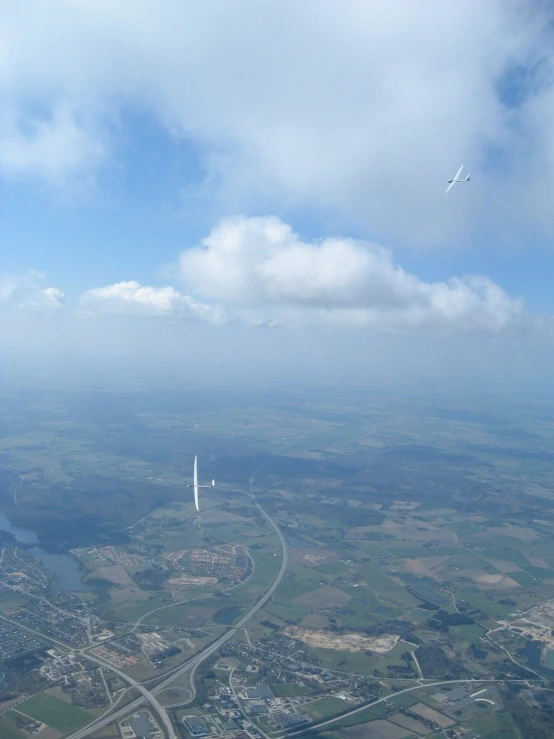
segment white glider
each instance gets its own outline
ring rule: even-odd
[[[447,181],[449,182],[448,186],[445,192],[445,194],[449,192],[449,190],[453,187],[456,182],[468,182],[470,181],[470,177],[469,173],[465,179],[459,179],[461,173],[463,168],[463,164],[459,169],[454,178]]]
[[[189,488],[193,486],[194,492],[194,498],[196,509],[199,512],[199,488],[210,488],[215,486],[215,480],[212,480],[210,485],[198,485],[198,477],[197,456],[194,457],[194,462],[193,485],[188,485]]]

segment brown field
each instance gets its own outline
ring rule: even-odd
[[[398,564],[407,572],[413,574],[428,574],[429,568],[433,564],[430,562],[426,562],[422,560],[414,559],[404,559]],[[428,558],[432,559],[440,561],[440,558]]]
[[[436,528],[429,524],[423,524],[421,521],[408,517],[399,518],[398,520],[387,520],[379,526],[354,527],[347,532],[346,539],[352,539],[365,538],[366,533],[382,533],[389,534],[400,540],[428,542],[436,542],[440,544],[454,546],[459,544],[458,539],[455,533],[446,529]]]
[[[408,730],[392,723],[386,720],[379,719],[371,722],[340,729],[340,736],[349,739],[402,739],[410,736],[411,732]]]
[[[509,589],[521,587],[516,581],[506,575],[496,574],[476,574],[471,576],[478,586],[488,590],[492,589],[496,590]]]
[[[441,567],[433,570],[433,574],[453,582],[467,581],[471,581],[484,590],[501,590],[519,588],[520,586],[515,580],[504,574],[500,573],[487,573],[478,569],[468,569],[452,570],[447,567]]]
[[[424,718],[434,722],[442,728],[448,727],[456,723],[443,714],[429,707],[422,703],[419,703],[410,707],[410,711],[416,713]]]
[[[419,735],[424,736],[429,733],[429,729],[421,722],[417,720],[399,713],[388,717],[389,721],[399,726],[409,730]]]
[[[18,697],[14,698],[14,699],[1,702],[0,703],[0,713],[3,713],[9,709],[13,704],[17,702],[19,698]]]
[[[48,726],[44,726],[36,736],[42,739],[58,739],[64,735],[53,728]]]
[[[293,599],[293,602],[311,608],[334,607],[339,607],[343,606],[350,601],[352,597],[340,589],[333,586],[322,586],[315,590],[304,594]]]
[[[291,547],[290,549],[289,558],[292,563],[301,565],[311,567],[336,561],[340,559],[340,555],[332,551],[316,547],[312,547],[307,552],[305,548],[295,548]]]
[[[503,573],[507,573],[520,570],[520,568],[512,563],[507,561],[492,559],[486,559],[494,568]],[[543,565],[547,567],[549,565]],[[542,565],[536,565],[539,566],[544,566]]]
[[[486,537],[491,533],[498,534],[515,538],[521,541],[534,541],[537,537],[536,532],[529,528],[513,525],[505,525],[507,526],[498,527],[489,529],[481,535]]]

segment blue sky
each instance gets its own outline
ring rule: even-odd
[[[0,59],[0,165],[2,244],[0,290],[2,321],[24,325],[30,342],[46,314],[53,332],[83,336],[91,318],[130,317],[135,331],[141,320],[178,321],[180,326],[198,325],[276,327],[282,329],[475,336],[481,339],[551,342],[554,211],[554,90],[551,12],[545,3],[468,0],[454,5],[435,0],[359,3],[213,0],[209,5],[173,0],[126,2],[54,0],[51,6],[26,0],[0,10],[4,52]],[[473,180],[444,195],[445,182],[463,162]]]

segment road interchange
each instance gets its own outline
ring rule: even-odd
[[[123,719],[134,712],[147,701],[156,714],[160,718],[165,729],[167,739],[175,739],[176,736],[166,709],[159,703],[155,696],[162,692],[176,680],[191,670],[191,686],[195,669],[203,662],[220,649],[234,634],[236,630],[242,628],[272,597],[284,578],[288,564],[288,550],[285,538],[272,517],[258,503],[253,492],[254,476],[250,480],[250,494],[255,506],[272,527],[279,539],[282,550],[282,559],[280,568],[270,587],[246,614],[226,632],[196,655],[189,659],[177,668],[171,671],[170,675],[149,692],[142,684],[133,680],[132,686],[142,692],[141,696],[118,710],[114,711],[115,704],[104,714],[86,726],[70,735],[66,739],[84,739],[96,731],[112,722]],[[133,679],[124,674],[128,683]]]

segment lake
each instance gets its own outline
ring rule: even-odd
[[[554,670],[547,667],[541,664],[541,656],[543,643],[539,641],[533,641],[531,640],[526,642],[525,648],[521,652],[526,658],[529,666],[538,672],[549,677],[550,679],[554,678]]]
[[[82,582],[82,574],[76,562],[71,556],[63,554],[52,554],[37,546],[33,546],[25,550],[32,556],[49,572],[55,576],[55,589],[59,592],[89,592],[94,589]],[[32,544],[36,545],[40,544],[38,537],[34,531],[14,526],[4,514],[0,512],[0,530],[5,531],[13,535],[17,542],[26,545]]]

